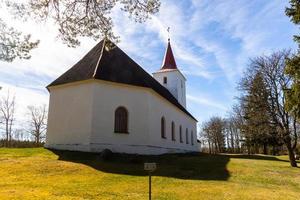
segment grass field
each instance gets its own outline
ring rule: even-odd
[[[201,200],[220,199],[231,200],[235,199],[244,200],[251,199],[255,200],[262,199],[277,200],[275,199],[295,200],[300,199],[300,168],[290,168],[286,156],[274,157],[270,156],[220,155],[215,156],[205,155],[170,155],[159,157],[140,157],[118,156],[110,161],[99,161],[98,155],[92,154],[69,152],[54,152],[41,148],[19,149],[9,149],[1,148],[0,153],[0,199],[53,199],[57,200],[64,199],[121,199],[136,200],[147,199],[148,185],[148,176],[143,170],[143,161],[154,161],[160,164],[153,177],[153,200],[169,200],[174,199]]]

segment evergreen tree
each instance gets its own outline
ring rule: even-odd
[[[287,89],[285,94],[287,98],[286,105],[287,110],[293,113],[298,120],[299,122],[300,120],[300,50],[299,48],[298,53],[291,58],[287,59],[287,63],[286,61],[287,66],[285,72],[288,75],[292,78],[293,82],[290,88]],[[299,25],[300,23],[300,0],[290,0],[290,7],[286,8],[286,14],[295,25]],[[298,44],[298,45],[300,49],[300,35],[296,35],[295,34],[294,39]]]
[[[263,153],[266,154],[268,153],[267,148],[270,141],[271,141],[272,135],[271,133],[275,130],[271,123],[271,118],[269,110],[268,92],[261,73],[259,72],[254,75],[252,80],[248,84],[247,93],[244,99],[244,106],[245,106],[244,110],[245,125],[244,125],[246,141],[248,145],[254,146],[255,153],[259,153],[259,147],[262,146],[263,148]]]
[[[289,76],[284,73],[286,66],[286,58],[290,57],[290,51],[280,51],[274,53],[269,56],[262,56],[252,59],[248,70],[252,72],[259,72],[262,74],[263,80],[266,86],[268,94],[269,108],[271,118],[271,122],[276,128],[276,132],[272,131],[273,135],[275,133],[285,145],[287,149],[289,156],[290,163],[292,167],[297,167],[297,163],[295,160],[295,151],[297,143],[299,128],[297,124],[293,113],[285,109],[285,105],[287,101],[287,98],[284,91],[285,91],[287,87],[291,85],[291,80]]]

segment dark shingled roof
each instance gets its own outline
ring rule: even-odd
[[[192,118],[197,121],[177,100],[170,92],[150,75],[145,71],[136,63],[131,58],[112,42],[106,39],[101,41],[94,47],[77,63],[71,68],[50,84],[46,88],[53,86],[79,81],[91,79],[97,79],[132,85],[150,88],[177,107]]]

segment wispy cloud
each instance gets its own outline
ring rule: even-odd
[[[15,117],[17,121],[18,124],[28,121],[28,115],[27,117],[28,112],[28,108],[26,108],[30,105],[44,105],[42,104],[48,105],[48,95],[42,91],[31,88],[26,88],[21,86],[17,86],[5,83],[0,81],[0,85],[2,88],[2,90],[0,90],[0,96],[5,95],[9,92],[10,96],[15,96],[16,105],[15,112]]]
[[[187,95],[187,99],[197,104],[199,104],[203,106],[211,107],[215,108],[220,109],[223,111],[226,111],[228,108],[221,104],[222,103],[216,102],[212,99],[206,98],[204,98],[200,96],[195,96]]]
[[[114,31],[121,37],[121,41],[118,45],[150,73],[158,69],[161,65],[168,36],[167,27],[171,27],[171,42],[178,66],[187,77],[188,94],[187,98],[189,106],[198,119],[204,119],[217,112],[225,113],[226,107],[232,103],[235,84],[240,77],[242,72],[246,65],[248,58],[283,48],[296,47],[291,38],[297,31],[284,14],[284,8],[289,0],[254,0],[250,1],[236,0],[219,1],[215,0],[189,0],[185,1],[163,0],[160,13],[144,24],[135,23],[123,12],[117,8],[113,10],[112,17],[115,23]],[[44,87],[69,68],[97,43],[90,39],[83,39],[81,47],[74,49],[68,48],[56,38],[56,30],[52,24],[37,25],[32,22],[25,23],[14,21],[8,18],[5,10],[0,10],[0,16],[8,19],[11,25],[27,33],[33,33],[33,37],[41,40],[40,47],[32,52],[32,60],[17,60],[12,63],[0,62],[0,85],[15,91],[20,101],[20,107],[31,103],[33,98],[35,103],[48,103],[48,93]],[[226,104],[219,101],[226,98]]]

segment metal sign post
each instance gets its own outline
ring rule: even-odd
[[[149,200],[151,200],[151,171],[149,171]]]
[[[148,171],[149,173],[149,200],[151,200],[151,172],[155,171],[157,167],[156,168],[156,163],[144,163],[144,170]]]

